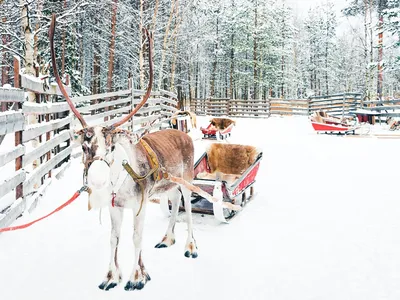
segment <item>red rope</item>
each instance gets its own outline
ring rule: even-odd
[[[46,218],[59,211],[70,204],[78,198],[78,197],[84,189],[85,188],[82,188],[76,192],[75,193],[69,200],[57,208],[53,211],[46,215],[40,218],[28,223],[16,226],[10,227],[0,228],[0,232],[4,232],[17,230],[29,227],[37,222],[38,222]]]

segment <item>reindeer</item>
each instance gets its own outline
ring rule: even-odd
[[[132,209],[134,216],[134,231],[133,240],[135,249],[133,270],[125,286],[125,290],[141,290],[150,279],[149,275],[144,265],[142,251],[142,242],[144,221],[148,199],[157,195],[167,195],[171,205],[171,215],[165,235],[155,247],[160,248],[172,246],[175,242],[174,229],[180,201],[183,196],[188,230],[188,234],[184,253],[185,257],[194,258],[198,256],[196,243],[193,234],[191,210],[191,191],[184,185],[175,183],[168,178],[174,176],[190,183],[194,176],[193,162],[194,156],[194,148],[192,140],[187,134],[177,130],[169,129],[145,135],[137,142],[133,134],[119,127],[131,118],[146,102],[150,96],[153,80],[152,52],[153,46],[152,34],[144,30],[148,43],[150,77],[146,92],[141,102],[126,116],[112,125],[107,127],[97,126],[89,126],[74,106],[65,89],[58,74],[55,57],[54,43],[55,15],[53,15],[49,33],[52,63],[55,77],[60,89],[71,109],[82,125],[82,129],[77,131],[84,154],[84,162],[87,173],[87,185],[89,189],[89,209],[108,206],[111,219],[111,254],[109,268],[104,279],[98,287],[103,290],[108,290],[118,285],[122,279],[118,261],[118,248],[124,208]],[[128,176],[122,163],[126,166],[132,176]]]

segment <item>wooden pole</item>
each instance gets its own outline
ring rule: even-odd
[[[18,57],[14,57],[13,63],[14,71],[14,88],[20,88],[20,79],[19,75],[20,71],[20,61]],[[15,145],[16,147],[22,144],[22,131],[19,131],[15,132]],[[22,198],[23,196],[23,187],[21,182],[16,188],[16,199]],[[21,156],[15,159],[15,170],[18,171],[22,168],[22,156]],[[22,108],[22,104],[19,102],[17,102],[15,108],[17,110]]]

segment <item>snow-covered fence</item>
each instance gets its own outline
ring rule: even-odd
[[[86,122],[90,125],[100,125],[105,126],[113,124],[130,112],[139,103],[146,91],[129,88],[128,89],[115,92],[78,97],[72,98],[72,100],[77,106],[79,111],[83,116]],[[177,95],[168,91],[160,90],[161,91],[152,92],[150,97],[146,103],[131,120],[122,126],[134,131],[140,125],[148,124],[152,122],[159,121],[157,124],[166,120],[177,110]],[[77,119],[73,124],[78,124]]]
[[[337,94],[325,96],[315,96],[310,98],[309,107],[309,113],[311,114],[314,112],[322,110],[332,115],[345,115],[355,111],[355,110],[361,106],[361,93],[340,93],[342,94]]]
[[[0,133],[1,141],[8,134],[15,134],[15,144],[0,152],[0,169],[15,160],[15,173],[6,176],[3,182],[0,182],[0,199],[8,194],[22,184],[26,177],[25,172],[21,170],[22,164],[22,157],[25,153],[25,148],[22,144],[21,134],[25,126],[24,116],[20,110],[13,111],[0,112]],[[13,103],[16,110],[24,100],[24,94],[22,90],[9,87],[11,88],[0,88],[0,103],[7,104]],[[17,198],[22,197],[20,187],[17,192]]]
[[[217,116],[224,116],[229,115],[229,99],[225,98],[210,98],[205,101],[206,114],[208,115]]]
[[[364,100],[362,109],[371,113],[371,115],[374,115],[378,117],[400,117],[400,99],[389,99],[387,100],[377,100],[365,101]]]
[[[223,116],[258,118],[263,118],[268,117],[271,115],[308,115],[308,100],[290,100],[274,99],[272,98],[255,100],[251,99],[247,100],[220,98],[210,98],[208,99],[195,99],[191,101],[191,110],[198,115]]]
[[[268,117],[269,113],[270,104],[268,100],[246,100],[230,99],[228,103],[228,115],[234,117],[251,117],[249,118],[258,117]]]
[[[299,100],[295,99],[291,100],[278,99],[274,99],[270,98],[269,100],[270,106],[270,115],[308,115],[309,113],[309,101],[306,99]]]
[[[26,209],[30,211],[36,204],[39,197],[51,182],[53,177],[61,173],[68,165],[68,159],[72,151],[69,130],[72,118],[68,116],[69,108],[67,104],[54,102],[61,93],[56,84],[49,84],[46,76],[40,77],[24,74],[20,67],[20,59],[14,58],[14,88],[0,88],[0,102],[7,103],[6,107],[11,107],[10,103],[14,102],[11,110],[0,113],[0,135],[15,134],[14,143],[2,146],[2,151],[0,155],[0,167],[6,167],[4,179],[0,184],[0,227],[8,225],[14,220]],[[71,89],[67,83],[66,90],[70,93]],[[10,165],[15,161],[15,167],[10,169]],[[33,98],[34,102],[26,101]],[[11,192],[15,189],[15,195]]]
[[[196,114],[197,115],[205,115],[206,113],[206,100],[204,99],[192,99],[190,102],[190,110]]]
[[[243,117],[268,117],[272,115],[302,115],[307,116],[316,111],[323,110],[334,115],[347,114],[355,111],[361,104],[361,93],[343,93],[333,95],[312,97],[309,99],[287,99],[271,98],[259,100],[245,100],[221,98],[195,99],[191,100],[191,111],[198,115],[222,116]]]
[[[191,111],[198,115],[222,116],[243,117],[268,117],[269,113],[269,106],[270,108],[269,100],[244,100],[224,98],[210,98],[206,99],[195,99],[191,101]]]

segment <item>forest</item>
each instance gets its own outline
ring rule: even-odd
[[[15,56],[21,59],[24,73],[39,76],[52,75],[48,31],[52,14],[56,13],[58,22],[55,39],[57,62],[63,75],[69,74],[74,95],[85,95],[119,90],[128,87],[128,78],[132,77],[135,88],[144,89],[147,83],[148,71],[146,44],[142,29],[146,28],[154,32],[154,89],[163,89],[176,92],[179,99],[229,98],[234,99],[264,99],[271,97],[286,99],[301,99],[316,95],[326,95],[345,92],[362,92],[367,99],[390,97],[400,98],[400,0],[349,0],[343,9],[337,10],[334,0],[323,0],[303,14],[297,13],[288,1],[282,0],[31,0],[0,0],[0,19],[1,49],[0,53],[1,85],[13,83],[13,60]]]

